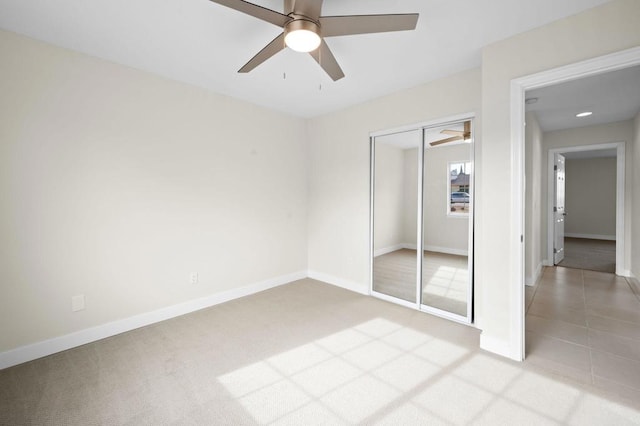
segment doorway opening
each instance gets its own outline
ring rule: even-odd
[[[558,148],[549,148],[547,179],[548,184],[547,211],[547,227],[547,259],[553,259],[549,264],[576,269],[590,270],[625,275],[616,267],[623,264],[625,249],[625,216],[624,212],[625,200],[625,142]],[[624,121],[619,124],[611,123],[607,125],[609,129],[626,126]],[[562,170],[562,180],[557,179]],[[640,70],[637,74],[640,82]]]
[[[529,284],[529,277],[539,276],[539,272],[543,266],[542,262],[530,264],[533,271],[525,271],[526,260],[530,254],[535,256],[541,253],[540,257],[545,254],[545,244],[540,244],[537,250],[526,253],[527,234],[530,238],[531,228],[525,217],[530,208],[525,189],[535,185],[537,180],[529,181],[530,185],[525,187],[526,166],[525,159],[531,155],[529,146],[525,145],[525,132],[532,132],[529,120],[525,126],[525,98],[528,106],[537,102],[528,96],[531,91],[608,73],[640,65],[640,47],[627,50],[512,80],[511,85],[511,143],[513,163],[511,170],[512,191],[511,250],[515,253],[511,270],[513,286],[511,302],[514,308],[511,319],[513,326],[511,330],[512,349],[512,358],[523,360],[525,356],[525,315],[526,307],[530,301],[528,289],[525,300],[525,281]],[[625,250],[623,264],[617,263],[616,267],[620,275],[629,276],[628,256],[629,252]],[[537,190],[541,193],[544,189],[538,179],[539,186]],[[537,152],[538,157],[543,157],[541,147]],[[546,220],[546,215],[540,214],[540,221]],[[622,253],[617,251],[616,255],[619,260]],[[627,216],[632,215],[631,211],[625,211]],[[626,229],[621,238],[630,232]],[[537,133],[539,137],[542,131],[538,128]],[[534,149],[533,155],[537,155]],[[627,222],[626,227],[631,224]]]

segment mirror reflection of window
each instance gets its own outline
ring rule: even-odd
[[[449,178],[448,187],[449,200],[448,205],[448,210],[451,214],[458,215],[469,215],[470,196],[471,162],[450,162],[448,166],[448,174]]]

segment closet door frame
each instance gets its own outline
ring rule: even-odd
[[[385,130],[369,133],[370,159],[370,187],[369,250],[369,294],[374,297],[465,324],[472,324],[473,320],[474,276],[473,276],[475,203],[475,113],[465,113],[443,118]],[[422,277],[424,237],[423,223],[424,193],[424,167],[425,133],[430,128],[443,126],[469,120],[471,121],[472,137],[470,144],[470,156],[472,171],[472,179],[470,187],[470,204],[468,234],[469,241],[468,260],[469,282],[467,294],[467,317],[422,304]],[[417,260],[416,303],[407,301],[375,291],[373,286],[374,248],[374,228],[375,214],[374,210],[375,184],[375,138],[397,133],[420,130],[422,138],[418,151],[418,197],[416,217],[417,223],[417,233],[416,237],[417,247],[416,254]]]
[[[471,176],[469,192],[470,197],[468,223],[468,232],[467,236],[468,240],[467,267],[468,275],[466,316],[464,316],[421,303],[420,310],[429,313],[454,321],[466,324],[472,324],[474,319],[473,315],[474,297],[474,262],[474,248],[475,196],[475,117],[471,115],[453,122],[447,121],[433,125],[424,127],[423,132],[430,128],[444,126],[462,121],[471,121],[471,131],[470,152]],[[424,154],[425,139],[423,136],[423,156]],[[425,210],[421,210],[422,216]],[[420,237],[424,240],[424,234]],[[422,170],[423,175],[425,170]],[[421,197],[424,198],[424,193]],[[420,287],[421,292],[423,287]]]

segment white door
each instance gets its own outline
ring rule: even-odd
[[[560,263],[564,258],[564,238],[565,218],[566,214],[565,209],[565,157],[561,154],[555,154],[554,177],[554,193],[555,193],[553,210],[554,214],[554,264]]]

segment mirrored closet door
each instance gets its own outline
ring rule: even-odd
[[[418,303],[416,285],[420,265],[417,250],[418,241],[416,232],[418,224],[416,216],[420,197],[418,193],[420,152],[422,141],[422,131],[418,129],[412,131],[390,134],[375,138],[375,149],[372,153],[374,170],[373,197],[374,226],[373,239],[373,277],[372,290],[380,296],[387,296],[414,304]]]
[[[472,284],[470,250],[472,238],[472,163],[471,120],[425,129],[423,156],[423,218],[422,301],[423,309],[458,318],[471,319],[471,308]]]
[[[473,280],[473,152],[472,121],[470,118],[429,126],[422,126],[408,131],[377,134],[371,138],[371,220],[371,253],[371,290],[373,295],[458,321],[472,322]]]

